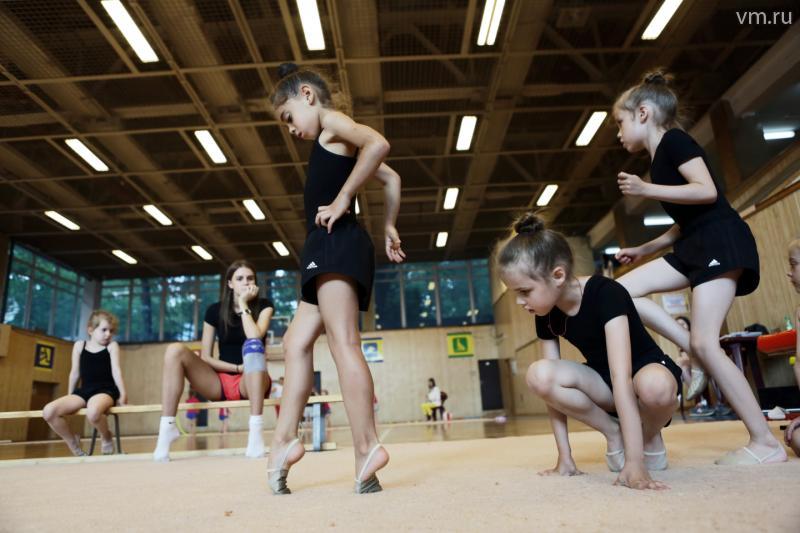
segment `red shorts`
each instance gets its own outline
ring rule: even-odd
[[[230,374],[222,372],[217,372],[218,376],[220,380],[222,388],[222,400],[227,401],[239,400],[242,399],[240,391],[240,383],[243,377],[243,374]],[[268,397],[271,387],[271,379],[268,373],[267,375],[267,382],[265,390],[265,398]]]

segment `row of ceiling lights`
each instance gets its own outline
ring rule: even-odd
[[[120,0],[102,0],[101,4],[118,28],[139,59],[144,63],[158,62],[159,58]],[[325,49],[325,41],[316,0],[296,0],[307,47],[313,51]],[[477,46],[491,46],[495,43],[506,0],[486,0],[477,39]],[[656,39],[681,4],[683,0],[665,0],[642,34],[642,39]],[[109,172],[109,166],[78,138],[65,139],[65,144],[77,154],[97,172]],[[194,135],[214,164],[226,164],[227,158],[209,130],[195,130]],[[456,145],[456,151],[466,151],[470,149],[477,122],[477,116],[471,115],[462,117]],[[577,146],[587,146],[607,116],[606,111],[596,111],[590,116],[576,142]],[[154,204],[143,205],[144,211],[164,226],[171,226],[174,222]],[[80,230],[80,226],[58,212],[50,210],[45,215],[72,231]],[[537,206],[547,206],[558,189],[558,184],[548,184],[543,190],[536,202]],[[243,205],[255,220],[260,221],[266,218],[255,199],[245,199]],[[446,211],[455,208],[459,192],[458,188],[447,188],[443,206]],[[214,257],[201,245],[192,245],[190,249],[203,260],[210,260]],[[137,264],[137,260],[122,250],[114,249],[112,254],[129,264]],[[280,256],[287,256],[291,253],[282,241],[276,241],[271,244]],[[449,232],[438,232],[435,245],[440,248],[446,246]],[[356,198],[356,215],[361,211]]]

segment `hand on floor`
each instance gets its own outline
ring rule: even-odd
[[[665,483],[658,481],[652,479],[643,464],[635,464],[627,461],[613,485],[623,486],[637,490],[659,490],[670,489]]]

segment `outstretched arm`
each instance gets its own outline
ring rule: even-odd
[[[396,172],[385,163],[381,163],[375,174],[375,178],[384,184],[385,208],[385,217],[384,222],[386,254],[390,261],[398,263],[402,262],[406,257],[401,248],[401,242],[396,227],[396,220],[399,212],[401,193],[401,180],[399,174]]]

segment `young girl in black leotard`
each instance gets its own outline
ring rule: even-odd
[[[566,239],[559,233],[545,228],[541,220],[529,212],[514,224],[516,235],[501,247],[498,256],[498,270],[505,285],[516,294],[516,301],[535,317],[535,325],[542,349],[542,359],[531,365],[526,376],[528,386],[546,402],[558,450],[558,461],[555,468],[543,471],[542,475],[580,475],[572,457],[567,432],[567,417],[573,417],[601,432],[608,439],[606,458],[610,470],[620,473],[615,483],[637,489],[659,489],[665,486],[650,477],[648,470],[667,469],[666,450],[660,430],[670,422],[676,406],[681,377],[681,369],[660,350],[643,326],[629,293],[618,283],[602,276],[578,277],[573,276],[573,256]],[[560,358],[559,337],[563,337],[578,348],[587,361],[583,365]]]
[[[285,377],[281,408],[270,451],[268,477],[270,488],[277,494],[289,493],[286,483],[288,468],[302,457],[305,449],[295,435],[311,389],[313,344],[324,329],[335,362],[353,437],[355,456],[356,492],[374,492],[382,489],[374,473],[388,463],[389,455],[378,441],[373,409],[373,381],[360,347],[357,312],[368,310],[374,271],[374,249],[368,234],[355,218],[355,194],[367,180],[374,177],[383,183],[386,197],[385,220],[385,252],[390,261],[401,262],[404,258],[395,224],[400,202],[400,177],[383,162],[390,145],[377,131],[353,121],[334,101],[339,97],[320,74],[309,70],[298,70],[294,64],[283,64],[280,70],[281,78],[271,98],[275,114],[294,136],[314,143],[309,161],[304,197],[307,226],[307,235],[301,258],[302,300],[284,337]]]
[[[64,417],[76,412],[83,407],[87,408],[86,417],[101,435],[101,451],[105,455],[114,453],[113,439],[108,427],[105,412],[116,403],[123,406],[127,401],[126,391],[120,368],[119,346],[112,338],[118,326],[118,319],[108,311],[94,310],[90,316],[87,326],[89,341],[78,341],[74,344],[72,354],[72,365],[69,377],[68,394],[47,404],[43,410],[44,418],[52,428],[66,443],[74,455],[79,456],[87,455],[81,450],[79,437],[72,433]],[[76,389],[79,379],[81,383]]]

